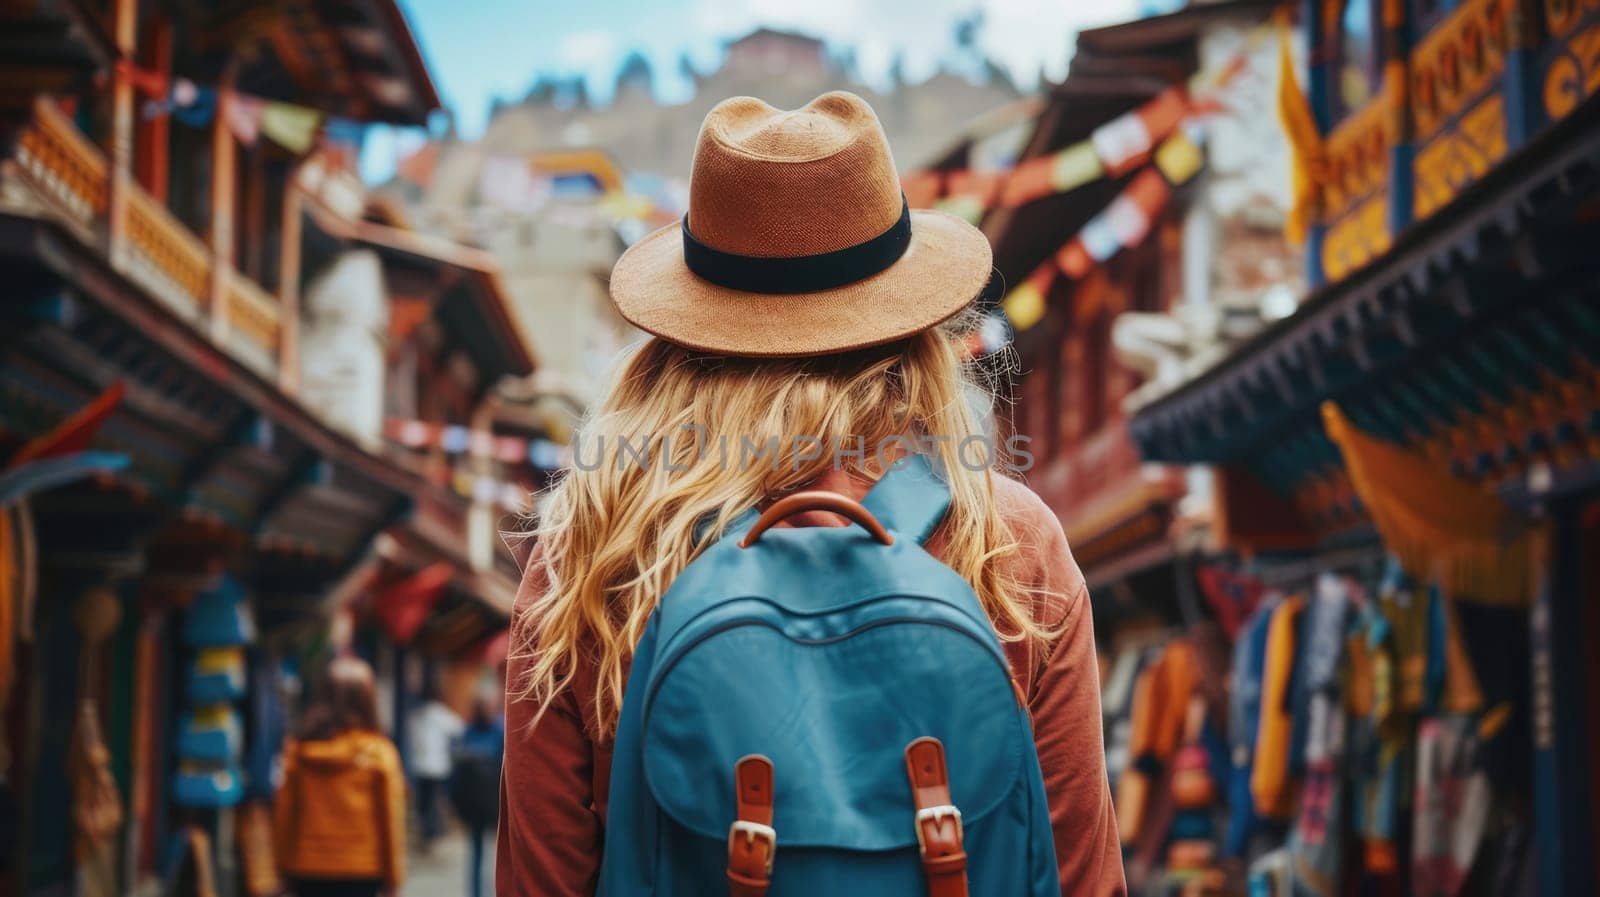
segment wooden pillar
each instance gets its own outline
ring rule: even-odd
[[[1389,152],[1390,172],[1389,181],[1390,189],[1389,228],[1391,234],[1399,234],[1414,218],[1413,200],[1414,193],[1413,176],[1414,147],[1410,98],[1409,61],[1411,34],[1407,3],[1402,0],[1382,0],[1381,8],[1382,30],[1381,39],[1384,52],[1383,91],[1390,103],[1388,125],[1394,136],[1394,143]]]
[[[219,342],[226,338],[229,328],[227,294],[229,281],[233,273],[237,148],[228,123],[231,105],[234,101],[231,67],[218,88],[212,131],[211,216],[209,235],[212,264],[209,300],[210,332],[213,339]]]
[[[108,208],[107,237],[110,254],[114,262],[120,258],[124,243],[127,215],[128,192],[132,184],[135,96],[131,69],[137,41],[137,0],[113,0],[112,13],[116,57],[112,73],[112,116],[110,140],[110,179],[108,187]]]
[[[265,247],[264,232],[268,199],[265,154],[257,150],[247,153],[241,176],[243,200],[237,226],[242,233],[242,239],[235,239],[235,247],[240,256],[235,259],[237,272],[259,283],[265,280]]]
[[[135,129],[134,171],[137,182],[156,201],[164,205],[167,201],[169,182],[169,141],[170,115],[160,115],[141,122]],[[160,83],[170,87],[173,41],[173,25],[164,13],[149,24],[146,38],[138,55],[144,67],[160,75]]]
[[[1332,93],[1335,83],[1331,58],[1334,44],[1330,34],[1337,34],[1337,19],[1330,20],[1341,5],[1334,0],[1301,0],[1301,15],[1305,36],[1307,65],[1306,94],[1319,131],[1324,136],[1330,131],[1332,114]],[[1319,188],[1317,194],[1317,208],[1311,209],[1311,224],[1304,249],[1305,276],[1309,286],[1317,286],[1325,281],[1322,256],[1326,226],[1321,220],[1322,195]]]
[[[481,497],[477,484],[482,477],[498,480],[495,469],[497,465],[492,452],[484,453],[469,451],[466,455],[466,464],[474,477],[467,522],[467,556],[472,569],[485,572],[493,567],[496,545],[500,539],[494,509],[498,501],[498,495],[486,501]],[[469,429],[474,434],[491,433],[494,421],[495,400],[491,383],[486,383],[469,419]],[[481,370],[478,374],[481,384],[485,379]]]
[[[1582,537],[1577,509],[1570,503],[1554,503],[1549,510],[1549,525],[1537,534],[1533,559],[1534,574],[1538,581],[1530,624],[1532,667],[1533,748],[1534,752],[1533,797],[1540,897],[1594,894],[1592,860],[1586,855],[1592,845],[1592,809],[1582,797],[1590,793],[1588,779],[1594,772],[1592,746],[1587,744],[1587,718],[1590,696],[1586,695],[1584,669],[1586,648],[1582,639]]]
[[[301,260],[301,237],[303,197],[299,187],[299,168],[289,176],[284,192],[279,257],[278,291],[280,331],[278,351],[278,370],[279,388],[291,395],[297,395],[300,383],[299,342],[299,324]]]

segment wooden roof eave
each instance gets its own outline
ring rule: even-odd
[[[425,124],[429,113],[444,106],[416,38],[399,5],[393,0],[364,0],[365,5],[373,9],[380,23],[391,38],[386,43],[398,64],[398,68],[406,74],[419,101],[421,114],[415,124]]]
[[[415,264],[455,269],[465,276],[464,280],[497,345],[496,357],[491,361],[495,370],[514,376],[527,376],[540,366],[533,345],[513,311],[496,262],[489,253],[428,235],[363,219],[351,220],[337,214],[313,195],[307,195],[304,207],[315,225],[330,236],[371,246],[386,258],[403,260]]]
[[[1082,31],[1077,36],[1077,52],[1113,53],[1135,51],[1194,39],[1200,31],[1216,22],[1242,18],[1259,20],[1265,18],[1281,4],[1281,0],[1222,0],[1211,3],[1192,3],[1177,11]]]
[[[55,221],[0,214],[0,230],[5,244],[37,257],[58,277],[79,287],[83,293],[181,364],[225,385],[240,400],[293,433],[297,440],[326,461],[347,468],[399,500],[405,500],[418,489],[418,479],[375,456],[323,421],[272,383],[213,344],[191,326],[175,319],[160,303],[111,267],[105,258]]]
[[[508,618],[515,598],[517,569],[507,550],[496,552],[496,565],[487,570],[473,570],[465,541],[465,516],[470,506],[466,500],[441,488],[429,486],[422,497],[418,510],[407,523],[393,531],[395,551],[386,560],[399,566],[413,567],[435,559],[450,564],[456,571],[452,578],[452,587]],[[441,514],[455,518],[448,521],[438,519]]]
[[[1280,430],[1297,418],[1310,419],[1319,403],[1332,395],[1324,371],[1330,363],[1354,364],[1357,384],[1371,380],[1379,370],[1360,353],[1370,334],[1404,329],[1412,304],[1424,301],[1452,305],[1459,315],[1477,315],[1464,278],[1482,273],[1485,256],[1492,252],[1515,265],[1541,221],[1551,221],[1577,201],[1576,189],[1594,189],[1593,173],[1600,169],[1600,99],[1592,98],[1580,110],[1508,157],[1444,208],[1400,234],[1390,251],[1358,271],[1313,290],[1294,314],[1266,328],[1206,370],[1138,410],[1129,427],[1146,460],[1189,463],[1232,461],[1266,434]],[[1236,409],[1254,404],[1252,394],[1273,381],[1291,391],[1251,418],[1237,418]]]

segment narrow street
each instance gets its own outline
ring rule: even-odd
[[[584,0],[0,0],[0,897],[545,897],[553,893],[733,893],[1043,897],[1600,897],[1600,0]],[[496,894],[494,826],[508,859]]]
[[[425,854],[413,849],[408,858],[409,867],[407,877],[400,897],[443,897],[463,894],[466,886],[465,876],[468,860],[468,842],[465,834],[460,828],[455,828],[437,842],[429,853]],[[493,868],[492,852],[490,848],[490,856],[485,865],[485,895],[492,893]]]

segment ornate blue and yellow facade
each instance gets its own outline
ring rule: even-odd
[[[1584,0],[1311,0],[1303,15],[1311,53],[1306,93],[1323,134],[1326,169],[1321,182],[1308,262],[1312,283],[1338,280],[1383,254],[1407,228],[1436,214],[1515,150],[1570,114],[1600,88],[1600,1]]]
[[[1137,410],[1128,425],[1145,461],[1214,465],[1224,553],[1289,578],[1337,568],[1338,558],[1392,555],[1456,603],[1503,612],[1502,640],[1526,654],[1504,670],[1531,679],[1510,697],[1529,756],[1501,784],[1529,797],[1520,822],[1531,831],[1538,897],[1596,894],[1600,880],[1600,710],[1600,667],[1592,659],[1600,633],[1600,252],[1600,0],[1310,0],[1299,15],[1309,53],[1304,99],[1319,133],[1300,160],[1313,177],[1305,263],[1313,288],[1291,316],[1272,323],[1226,357]]]

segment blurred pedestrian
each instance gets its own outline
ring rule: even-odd
[[[467,829],[469,841],[468,897],[483,897],[484,843],[497,823],[499,807],[498,801],[504,743],[503,719],[496,711],[496,703],[491,697],[480,695],[475,701],[466,727],[458,741],[453,758],[449,794],[453,809]]]
[[[1107,779],[1091,604],[1057,516],[1021,482],[1004,476],[974,397],[985,392],[965,361],[984,316],[975,305],[993,270],[984,234],[950,214],[908,210],[879,121],[861,98],[837,91],[790,112],[744,96],[715,106],[700,132],[687,217],[634,243],[615,266],[609,290],[622,316],[653,335],[624,358],[574,444],[577,463],[548,494],[513,614],[497,876],[500,897],[573,897],[653,892],[763,894],[775,875],[785,893],[815,893],[851,881],[850,893],[908,893],[909,875],[925,876],[932,894],[978,893],[1113,897],[1127,892]],[[730,600],[695,617],[721,586],[809,594],[805,576],[834,577],[836,564],[864,591],[876,579],[937,590],[964,579],[958,603],[989,619],[992,653],[972,656],[970,701],[910,700],[874,721],[866,710],[922,691],[901,679],[934,642],[894,617],[883,628],[848,629],[871,598],[817,594],[815,619],[780,602]],[[961,776],[1003,784],[1036,808],[990,815],[983,849],[969,866],[949,786]],[[841,513],[864,528],[834,539],[790,531],[743,555],[766,525],[839,526]],[[675,619],[654,615],[666,589],[700,561]],[[945,770],[944,747],[929,736],[882,744],[911,726],[942,730],[965,768]],[[889,488],[873,502],[905,541],[896,541],[862,502],[879,476]],[[1021,785],[980,772],[1006,764],[1043,774]],[[970,709],[1007,722],[980,735],[957,715]],[[688,658],[638,691],[627,677]],[[875,641],[828,667],[823,660],[865,636]],[[962,687],[933,668],[915,667],[947,690]],[[660,631],[705,633],[659,645]],[[904,554],[868,552],[871,540]],[[984,793],[984,809],[1008,798]]]
[[[444,806],[447,785],[451,772],[451,745],[463,730],[464,724],[459,715],[445,703],[436,683],[430,683],[426,693],[427,701],[411,718],[409,723],[410,771],[416,789],[420,822],[421,847],[424,853],[431,851],[434,843],[443,833],[445,824]]]
[[[284,778],[274,797],[274,832],[280,865],[295,897],[371,897],[397,894],[405,873],[405,780],[397,749],[379,729],[374,677],[371,667],[357,658],[339,658],[329,665],[314,702],[306,709],[298,736],[284,750]]]

